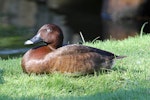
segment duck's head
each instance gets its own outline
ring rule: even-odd
[[[54,48],[57,48],[62,46],[63,40],[63,35],[62,31],[57,25],[51,24],[46,24],[44,25],[40,28],[35,36],[29,40],[26,41],[25,44],[26,45],[34,44],[40,42],[44,42],[48,45],[50,45]]]

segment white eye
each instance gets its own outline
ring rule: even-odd
[[[51,29],[47,29],[47,32],[51,32]]]

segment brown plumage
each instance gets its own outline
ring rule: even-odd
[[[87,74],[92,73],[95,71],[99,71],[102,69],[111,69],[114,59],[124,58],[122,57],[124,56],[118,56],[106,51],[91,47],[75,44],[70,45],[62,46],[63,38],[63,34],[61,30],[58,26],[51,24],[46,24],[41,27],[36,35],[32,39],[25,42],[25,44],[33,44],[42,41],[46,43],[46,45],[41,46],[34,48],[33,48],[26,52],[22,59],[21,65],[24,72],[29,73],[27,74],[34,73],[38,74],[47,73],[59,72],[64,73],[72,73]]]

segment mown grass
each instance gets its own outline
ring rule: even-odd
[[[41,99],[43,100],[47,99],[66,100],[149,100],[150,98],[150,35],[146,35],[139,37],[139,36],[126,39],[122,41],[116,41],[108,40],[103,42],[99,41],[92,43],[84,43],[87,45],[109,51],[119,55],[123,55],[128,56],[123,59],[117,60],[113,68],[110,72],[91,75],[82,76],[76,77],[72,77],[56,73],[47,75],[35,75],[33,74],[29,76],[23,73],[21,68],[20,63],[21,58],[17,58],[5,60],[0,60],[0,100],[11,99],[19,99],[23,100],[26,99],[37,100]]]

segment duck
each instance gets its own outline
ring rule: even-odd
[[[72,44],[64,45],[63,47],[63,37],[64,39],[63,33],[60,27],[54,24],[44,24],[38,31],[36,35],[32,38],[24,42],[25,45],[29,45],[41,43],[45,43],[41,45],[39,45],[28,50],[23,56],[21,62],[21,66],[24,73],[31,74],[33,73],[38,74],[45,74],[43,73],[49,74],[57,72],[62,73],[74,74],[78,74],[82,75],[89,74],[103,70],[110,70],[112,67],[115,59],[120,59],[126,57],[124,56],[119,56],[107,51],[92,47],[83,45],[81,44]]]

